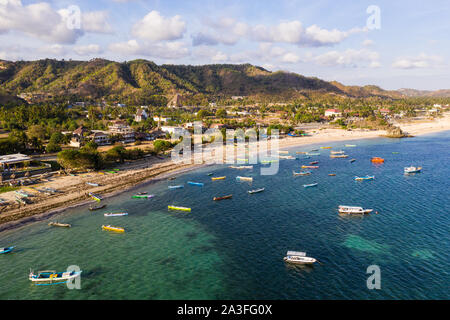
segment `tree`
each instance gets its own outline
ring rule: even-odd
[[[59,144],[53,143],[49,143],[46,147],[46,152],[49,153],[53,153],[61,151],[61,148]]]
[[[226,110],[222,108],[220,109],[218,109],[215,114],[216,117],[221,118],[226,118],[227,114]]]
[[[46,136],[46,128],[41,125],[33,125],[31,126],[30,126],[27,132],[28,137],[31,139],[35,138],[39,140],[44,140]]]

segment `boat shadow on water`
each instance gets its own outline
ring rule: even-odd
[[[312,264],[294,264],[286,263],[285,266],[287,271],[292,272],[294,272],[298,274],[306,273],[310,273],[314,271],[315,266]]]

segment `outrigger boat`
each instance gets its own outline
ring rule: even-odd
[[[328,176],[336,176],[336,174],[328,174]]]
[[[132,198],[135,199],[149,199],[154,197],[154,195],[142,195],[136,194],[138,195],[133,195]]]
[[[322,149],[332,149],[332,147],[319,147]]]
[[[221,176],[223,177],[212,177],[211,180],[213,181],[222,180],[226,179],[226,176]]]
[[[89,209],[90,211],[94,211],[102,209],[106,207],[106,204],[104,204],[100,206],[90,206]]]
[[[316,262],[317,262],[317,260],[313,258],[309,257],[306,257],[306,253],[304,252],[288,251],[286,255],[287,256],[282,259],[286,262],[296,264],[312,264]]]
[[[122,216],[126,216],[129,214],[127,213],[123,212],[125,213],[105,213],[104,216],[107,217],[115,217]]]
[[[184,185],[178,185],[174,186],[168,186],[169,189],[179,189],[184,187]]]
[[[51,222],[47,225],[51,226],[62,227],[70,228],[71,226],[70,224],[66,224],[57,222]]]
[[[273,159],[271,160],[261,160],[261,163],[264,164],[268,164],[277,162],[280,160]]]
[[[297,172],[293,171],[293,175],[296,176],[304,176],[311,175],[312,172],[311,171],[307,171]]]
[[[350,156],[346,155],[342,154],[343,155],[330,155],[330,158],[347,158]]]
[[[296,154],[307,154],[309,152],[296,152]]]
[[[253,194],[262,192],[266,189],[264,188],[259,188],[261,189],[249,190],[248,192],[249,194]]]
[[[253,166],[228,166],[230,167],[228,168],[241,170],[246,169],[253,169]]]
[[[318,186],[318,183],[314,183],[312,184],[308,184],[302,186],[305,188],[315,187]]]
[[[302,165],[302,167],[300,168],[307,169],[305,168],[313,169],[317,169],[320,167],[318,166],[314,166]]]
[[[30,281],[37,285],[50,285],[66,283],[80,276],[82,271],[63,272],[47,271],[40,271],[35,275],[33,271],[30,271],[29,278]]]
[[[86,182],[86,184],[94,187],[98,187],[100,185],[96,183]]]
[[[356,147],[356,145],[348,144],[346,144],[345,147]]]
[[[175,206],[169,205],[168,208],[169,210],[173,210],[182,211],[191,212],[191,208],[183,207],[179,206]]]
[[[278,153],[281,154],[289,154],[289,151],[283,151],[279,150]]]
[[[281,159],[290,160],[295,160],[296,158],[292,156],[288,155],[289,156],[285,156],[279,155],[280,160]]]
[[[339,151],[330,151],[330,154],[337,155],[343,154],[346,152],[341,150]]]
[[[227,199],[231,199],[232,197],[232,195],[225,195],[227,196],[215,197],[213,199],[214,201],[218,201]]]
[[[195,186],[204,186],[204,183],[203,183],[188,181],[187,184]]]
[[[351,163],[355,162],[357,160],[355,159],[351,159],[350,162]]]
[[[365,209],[361,207],[351,206],[346,206],[340,205],[338,208],[339,213],[342,214],[368,214],[372,212],[374,210],[372,209]]]
[[[124,233],[125,231],[125,229],[120,227],[116,227],[109,225],[103,225],[102,228],[104,230],[117,232]]]
[[[320,156],[320,153],[309,153],[305,154],[308,156]]]
[[[15,191],[16,194],[22,197],[28,198],[29,196],[30,198],[30,194],[27,193],[22,190],[17,190],[19,191]]]
[[[103,199],[102,198],[100,195],[96,195],[96,194],[90,192],[89,195],[90,196],[95,200],[99,202]]]
[[[314,161],[309,163],[310,165],[314,165],[319,163],[319,161]]]
[[[144,195],[148,194],[148,192],[138,192],[137,195]]]
[[[368,176],[360,177],[356,176],[355,179],[357,181],[372,180],[374,180],[375,176]]]
[[[14,249],[14,246],[12,246],[10,247],[0,248],[0,254],[4,254],[9,253]]]
[[[209,173],[206,175],[211,176],[213,175],[213,173]]]
[[[373,157],[371,160],[371,162],[376,163],[384,163],[385,160],[383,158],[377,157]]]
[[[407,174],[417,173],[421,172],[422,168],[423,167],[416,167],[413,166],[409,167],[405,167],[404,169],[404,173]]]
[[[251,181],[249,182],[253,181],[253,178],[251,177],[246,177],[238,176],[237,175],[236,180],[241,181]]]

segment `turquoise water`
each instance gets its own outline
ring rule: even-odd
[[[16,245],[15,253],[0,256],[0,299],[450,299],[450,263],[450,207],[449,186],[450,132],[399,140],[382,139],[351,141],[357,148],[345,148],[343,142],[327,143],[335,149],[347,150],[350,159],[330,159],[328,150],[320,150],[321,156],[303,160],[281,160],[279,174],[272,176],[259,176],[259,165],[252,172],[229,169],[225,165],[204,168],[178,176],[176,180],[151,183],[107,200],[107,208],[92,213],[86,207],[73,208],[51,219],[73,224],[71,229],[50,228],[44,220],[18,229],[0,233],[0,246]],[[80,290],[68,290],[66,286],[32,286],[28,280],[29,269],[39,270],[48,269],[63,271],[70,265],[78,265],[83,271]],[[282,261],[287,250],[305,251],[322,262],[311,267],[291,267]],[[361,206],[374,209],[380,213],[362,217],[341,217],[336,213],[339,204]],[[368,290],[366,286],[366,268],[374,263],[381,268],[381,290]],[[292,170],[299,171],[299,166],[318,159],[320,167],[310,177],[292,177]],[[125,227],[126,234],[117,234],[100,230],[103,223]],[[420,164],[424,168],[421,174],[403,176],[403,167]],[[155,199],[133,200],[130,196],[140,190],[155,194]],[[168,204],[191,207],[192,213],[168,212]],[[130,216],[105,218],[103,212],[126,211]],[[237,175],[254,176],[253,184],[234,181]],[[353,176],[375,175],[375,181],[355,182]],[[387,162],[376,166],[369,161],[372,156],[382,156]],[[211,182],[208,172],[218,176],[227,175],[227,180]],[[319,146],[289,148],[294,156],[296,151],[308,151]],[[215,202],[212,197],[233,194],[233,199]],[[249,196],[247,190],[265,187],[265,192]],[[185,184],[184,189],[168,190],[167,185]],[[205,182],[204,187],[186,185],[187,181]],[[317,188],[303,188],[303,184],[317,183]],[[353,163],[348,162],[352,158],[358,159]]]

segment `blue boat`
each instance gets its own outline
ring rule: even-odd
[[[319,183],[315,183],[313,184],[308,184],[302,186],[305,188],[316,187],[318,184]]]
[[[187,184],[195,186],[204,186],[204,183],[203,183],[188,181]]]
[[[184,185],[178,185],[174,186],[168,186],[169,189],[179,189],[184,187]]]
[[[9,253],[13,250],[14,246],[10,246],[12,247],[0,248],[0,254],[2,254]]]
[[[357,181],[372,180],[374,180],[375,176],[371,176],[357,177],[356,175],[355,180]]]

